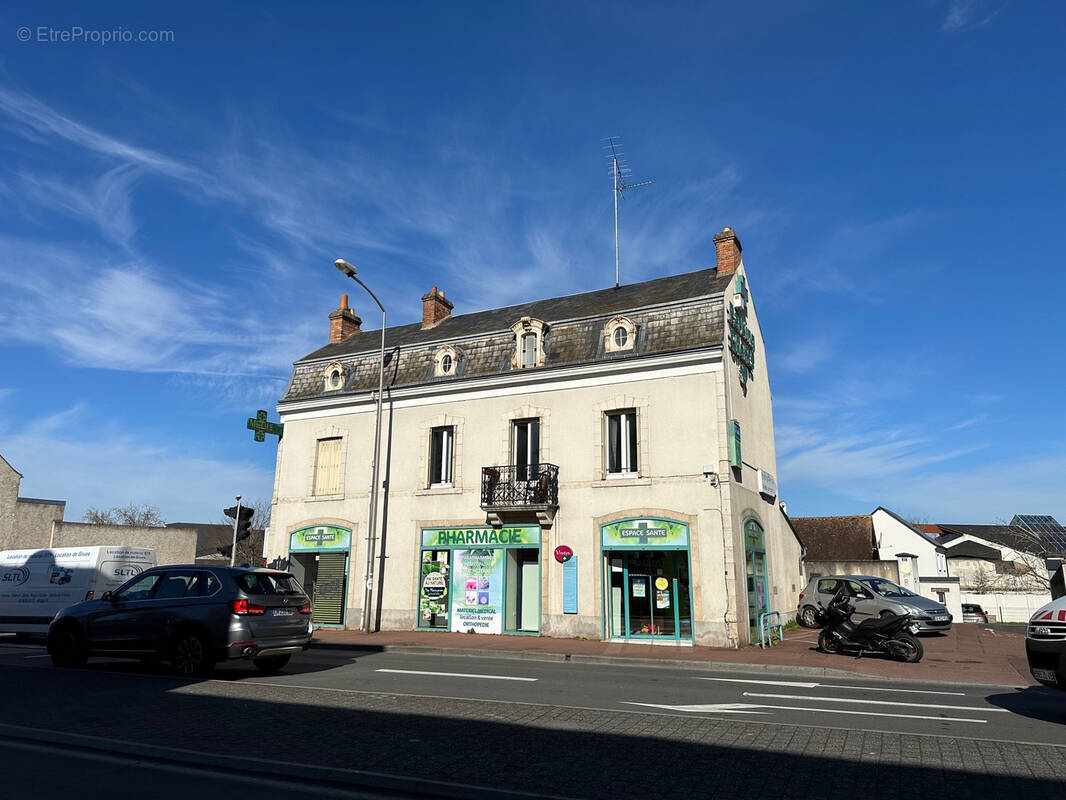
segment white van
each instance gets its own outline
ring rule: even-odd
[[[47,634],[49,624],[60,609],[115,589],[140,572],[156,565],[155,550],[117,545],[0,551],[0,632],[14,632],[18,634]]]

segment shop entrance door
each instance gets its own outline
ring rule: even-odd
[[[766,573],[765,552],[747,552],[746,557],[747,585],[749,624],[753,639],[757,634],[759,617],[768,610],[768,603],[766,581]]]
[[[612,638],[692,639],[692,630],[687,551],[655,551],[608,551],[607,558],[611,579],[611,589],[608,595],[609,615]]]
[[[335,625],[344,625],[346,577],[348,552],[323,552],[321,553],[293,553],[291,570],[311,598],[313,607],[312,620],[314,624]]]

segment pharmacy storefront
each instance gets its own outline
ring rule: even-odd
[[[416,625],[418,629],[484,633],[539,633],[541,589],[540,566],[541,529],[538,525],[521,527],[425,528],[420,530],[421,544],[419,556],[418,616]]]
[[[351,542],[351,529],[329,525],[315,525],[291,531],[289,535],[289,569],[311,597],[313,605],[312,621],[316,625],[343,626],[345,621],[346,594]]]
[[[692,642],[692,626],[689,551],[689,525],[680,521],[662,518],[624,518],[600,525],[600,541],[603,569],[603,586],[604,638],[615,640],[642,640]]]

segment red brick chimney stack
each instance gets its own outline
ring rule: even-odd
[[[735,232],[730,227],[726,227],[720,232],[715,234],[713,238],[716,247],[717,267],[718,275],[734,272],[741,263],[741,244]]]
[[[362,320],[349,309],[347,294],[341,294],[339,308],[329,314],[330,326],[329,343],[341,341],[360,331],[360,327]]]
[[[423,305],[422,330],[429,329],[450,316],[453,304],[445,298],[444,291],[434,286],[431,291],[422,297]]]

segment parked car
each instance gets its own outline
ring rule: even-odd
[[[99,598],[61,609],[48,628],[48,650],[56,667],[82,667],[90,656],[136,658],[146,662],[169,661],[177,673],[187,676],[208,675],[217,661],[246,658],[262,671],[273,672],[285,667],[292,654],[306,649],[312,636],[311,602],[292,574],[276,570],[190,565],[172,565],[149,569]]]
[[[865,619],[907,614],[918,624],[920,632],[943,632],[951,629],[952,616],[943,605],[938,602],[914,593],[886,579],[874,576],[854,575],[836,575],[812,578],[799,596],[797,619],[806,627],[817,627],[814,616],[820,604],[824,607],[841,591],[855,607],[854,622],[859,623]]]
[[[962,608],[963,615],[962,620],[965,623],[975,623],[988,624],[989,620],[987,614],[980,605],[963,603]]]
[[[1066,597],[1062,597],[1043,606],[1032,615],[1028,624],[1026,634],[1026,651],[1028,664],[1033,677],[1042,684],[1066,690],[1066,606]]]

